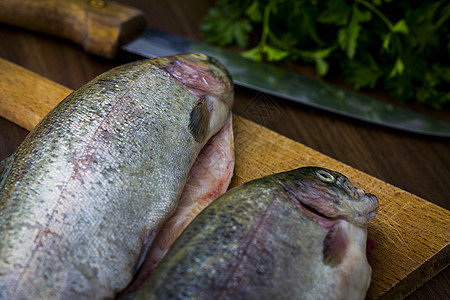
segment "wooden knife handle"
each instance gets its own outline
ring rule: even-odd
[[[80,45],[89,53],[108,58],[113,58],[121,45],[130,41],[144,31],[147,26],[147,18],[143,12],[134,8],[120,4],[103,0],[19,0],[0,0],[0,22],[19,27],[68,39]]]
[[[50,80],[31,71],[5,60],[0,58],[0,116],[30,131],[34,128],[45,115],[62,100],[72,92],[72,90]]]

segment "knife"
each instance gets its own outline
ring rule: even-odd
[[[223,63],[230,72],[236,84],[272,95],[355,119],[404,131],[439,137],[450,137],[450,124],[407,109],[305,77],[293,72],[279,68],[273,65],[251,61],[237,54],[151,28],[146,30],[148,19],[142,11],[122,4],[101,0],[20,0],[1,0],[0,5],[0,22],[69,39],[81,45],[87,52],[112,59],[120,49],[146,57],[164,56],[190,52],[200,52],[214,57]]]

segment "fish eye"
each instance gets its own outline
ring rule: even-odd
[[[335,180],[334,176],[327,172],[328,171],[323,170],[319,170],[317,171],[316,172],[317,176],[323,181],[329,183],[334,181]]]

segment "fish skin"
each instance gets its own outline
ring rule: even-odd
[[[4,164],[0,188],[0,299],[91,299],[110,298],[127,286],[139,265],[140,259],[164,220],[173,212],[179,198],[189,170],[202,147],[212,135],[218,132],[229,116],[233,100],[233,86],[230,76],[222,65],[213,59],[201,54],[189,54],[178,56],[139,61],[118,67],[99,76],[70,95],[45,117]],[[177,70],[183,70],[183,65],[194,66],[203,72],[199,75],[192,74],[195,70],[186,71],[184,75],[174,76],[165,69],[177,64]],[[183,79],[197,76],[210,83],[199,87],[182,85]]]
[[[367,222],[374,217],[378,207],[378,200],[374,195],[362,193],[352,186],[346,177],[336,172],[316,167],[307,167],[268,176],[238,186],[220,197],[199,214],[179,237],[167,254],[138,291],[127,295],[122,299],[364,299],[370,282],[371,270],[365,252]],[[312,199],[319,204],[315,206],[319,213],[307,208],[313,206]],[[317,174],[329,174],[328,179]],[[299,202],[309,198],[308,204]],[[315,197],[327,194],[324,198]]]
[[[232,116],[219,132],[211,138],[203,148],[190,171],[180,199],[177,208],[173,214],[164,224],[156,236],[138,272],[129,286],[122,292],[117,297],[137,290],[164,256],[181,233],[195,217],[207,206],[221,195],[225,193],[231,181],[234,168],[234,142],[232,124]]]

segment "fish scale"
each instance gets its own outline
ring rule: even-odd
[[[176,206],[191,166],[206,140],[219,130],[228,118],[232,102],[232,86],[223,67],[205,56],[186,55],[174,57],[146,60],[119,67],[103,74],[70,95],[51,111],[29,135],[8,160],[7,172],[0,189],[0,299],[26,298],[35,299],[88,299],[109,298],[122,289],[131,281],[142,255],[155,233]],[[196,133],[191,131],[191,111],[205,109],[198,106],[199,100],[179,81],[162,68],[173,60],[197,64],[213,76],[220,76],[222,85],[214,93],[204,90],[216,113],[209,118],[196,120],[205,123],[206,135],[194,137]]]

